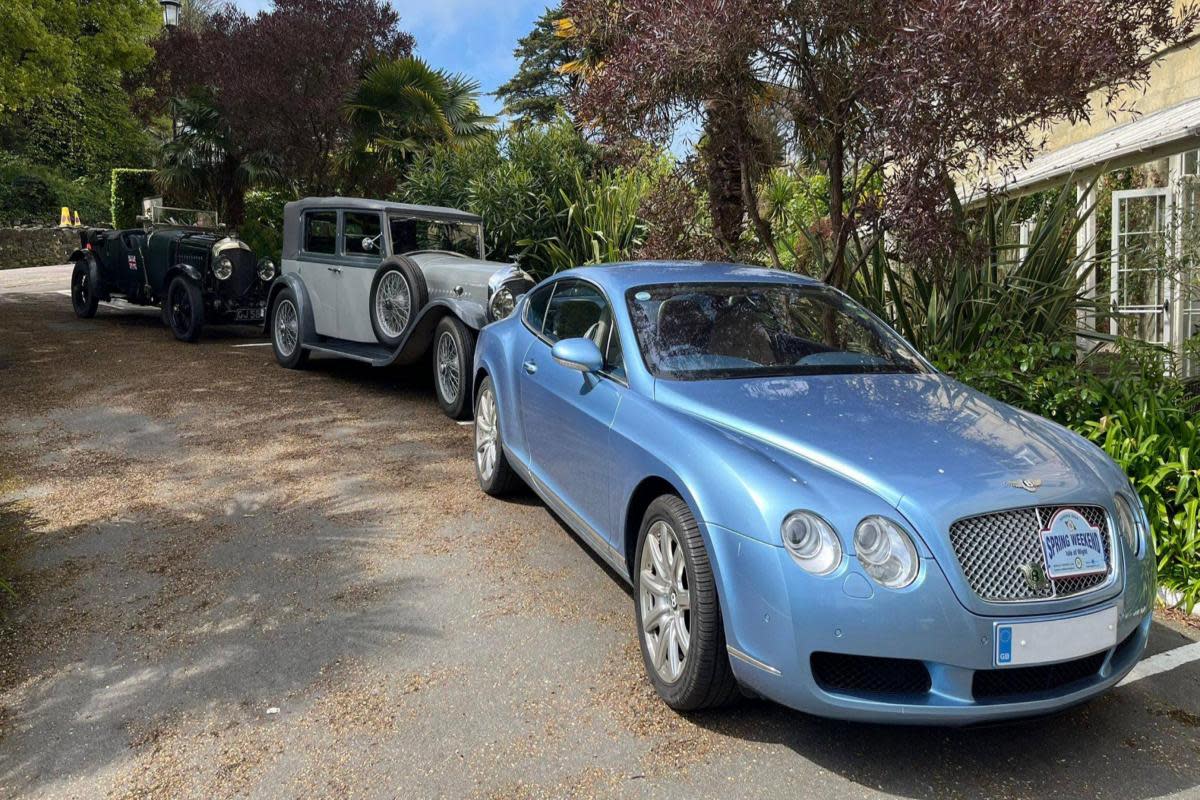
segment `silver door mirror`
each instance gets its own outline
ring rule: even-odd
[[[362,250],[365,252],[370,252],[374,250],[376,246],[374,237],[363,237],[361,244]]]

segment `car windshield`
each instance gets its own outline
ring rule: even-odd
[[[390,216],[389,220],[393,254],[400,254],[425,250],[439,250],[453,252],[475,259],[482,258],[479,248],[481,226],[476,223],[456,221],[443,221],[412,217]]]
[[[627,299],[639,346],[649,370],[657,377],[680,380],[793,375],[926,372],[929,368],[905,342],[856,303],[829,288],[783,283],[645,285],[628,291]]]

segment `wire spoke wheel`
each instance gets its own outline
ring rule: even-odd
[[[190,297],[182,283],[178,283],[173,286],[170,299],[173,327],[178,331],[186,331],[191,324],[193,311]]]
[[[298,343],[299,335],[298,316],[295,306],[290,299],[284,299],[279,302],[276,310],[274,330],[276,345],[280,353],[285,357],[292,355]]]
[[[408,284],[401,272],[392,270],[388,272],[380,279],[375,296],[375,309],[377,322],[388,337],[399,337],[404,331],[409,323],[412,301]]]
[[[691,643],[691,596],[685,557],[674,529],[667,521],[657,520],[645,536],[638,582],[641,613],[641,630],[652,665],[660,678],[667,683],[673,683],[679,679],[685,668]]]
[[[499,444],[499,433],[497,407],[494,391],[488,386],[482,390],[476,410],[475,429],[476,463],[481,477],[485,482],[490,481],[496,468]]]
[[[453,334],[448,331],[441,334],[438,340],[436,351],[437,375],[438,386],[443,398],[447,403],[452,404],[457,400],[461,386],[462,375],[459,348]]]

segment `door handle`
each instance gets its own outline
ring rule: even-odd
[[[523,362],[523,367],[526,372],[531,375],[537,372],[537,366],[535,362],[531,360]]]
[[[342,269],[338,267],[334,267],[330,266],[331,267],[327,267],[328,270],[334,273],[340,274],[342,271]]]

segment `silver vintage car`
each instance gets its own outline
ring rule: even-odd
[[[311,352],[334,354],[380,366],[415,363],[432,350],[437,400],[446,414],[459,420],[472,414],[471,373],[476,332],[487,323],[510,315],[518,297],[534,285],[531,276],[513,265],[485,260],[481,217],[455,209],[355,198],[305,198],[285,205],[281,273],[271,288],[267,323],[277,361],[287,368],[302,368]]]

